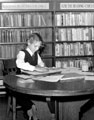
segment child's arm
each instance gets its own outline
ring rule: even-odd
[[[39,54],[38,55],[38,66],[42,67],[46,67],[45,64],[41,58]]]
[[[35,68],[35,66],[31,65],[27,62],[24,61],[25,53],[22,51],[20,51],[17,56],[16,64],[18,68],[25,70],[33,71]]]

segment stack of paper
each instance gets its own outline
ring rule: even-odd
[[[43,76],[52,75],[59,74],[63,71],[60,69],[49,69],[48,71],[44,72],[45,71],[40,72],[36,71],[28,71],[22,70],[22,73],[31,75],[36,76]]]
[[[22,78],[20,81],[25,83],[26,82],[32,82],[32,79],[34,81],[35,80],[39,81],[52,82],[57,82],[61,79],[63,78],[61,77],[65,76],[61,74],[53,75],[47,76],[49,75],[45,76],[38,76],[26,75],[22,74],[20,75],[16,75],[17,77]]]

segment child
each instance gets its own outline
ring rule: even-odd
[[[32,33],[30,37],[28,38],[27,43],[27,47],[23,50],[19,51],[18,56],[17,54],[16,64],[19,69],[20,67],[20,70],[24,70],[35,71],[33,70],[40,71],[47,71],[47,68],[46,68],[44,63],[41,58],[38,52],[40,48],[42,45],[43,41],[42,40],[42,36],[41,38],[40,34],[36,33]],[[23,102],[21,102],[23,108],[29,119],[30,120],[31,120],[32,117],[33,120],[37,120],[36,113],[35,115],[36,111],[36,108],[33,102],[31,102],[31,100],[27,98],[23,97]]]

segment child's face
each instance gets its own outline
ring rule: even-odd
[[[39,50],[40,46],[41,46],[41,42],[39,41],[34,41],[33,43],[28,45],[29,49],[33,52],[31,53],[34,53]]]

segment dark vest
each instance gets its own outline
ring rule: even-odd
[[[32,65],[35,66],[38,64],[38,56],[36,51],[33,55],[33,56],[30,55],[28,51],[24,50],[22,50],[25,54],[25,56],[24,61],[27,62]]]

